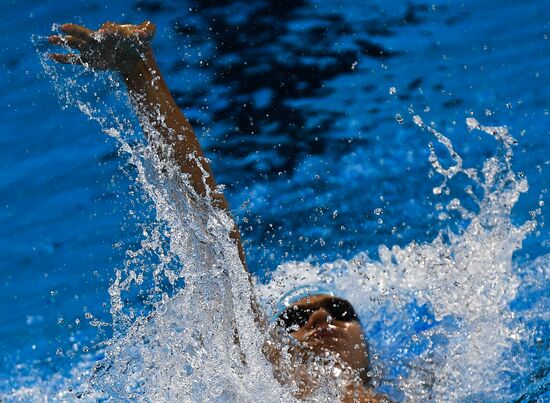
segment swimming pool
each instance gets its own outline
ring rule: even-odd
[[[265,281],[280,263],[292,261],[314,266],[368,254],[368,263],[388,268],[394,260],[386,251],[396,245],[407,251],[402,259],[413,257],[410,244],[431,245],[439,232],[448,227],[458,233],[471,221],[445,206],[455,198],[478,215],[478,206],[464,190],[469,183],[464,174],[448,181],[449,194],[433,194],[443,179],[430,163],[430,141],[445,166],[455,164],[435,137],[413,123],[416,114],[447,136],[468,167],[478,168],[503,149],[489,134],[467,128],[466,119],[473,117],[486,126],[507,126],[515,140],[511,170],[519,181],[526,176],[529,186],[509,215],[496,217],[518,227],[534,217],[538,224],[516,250],[509,273],[518,281],[517,295],[510,297],[509,308],[527,326],[526,334],[506,352],[527,358],[524,371],[510,370],[496,379],[512,389],[498,392],[507,399],[543,399],[548,393],[547,367],[548,323],[544,314],[547,306],[548,232],[543,224],[547,215],[549,62],[548,15],[544,2],[417,2],[254,2],[244,3],[200,2],[181,5],[170,2],[76,2],[68,6],[52,3],[3,4],[3,62],[2,157],[2,275],[1,312],[2,392],[15,400],[65,390],[64,378],[71,370],[102,358],[101,342],[112,337],[109,290],[117,270],[157,262],[154,252],[128,265],[128,251],[141,249],[145,231],[156,226],[154,205],[135,180],[137,174],[114,140],[101,133],[99,127],[59,98],[50,76],[42,69],[39,55],[48,49],[40,35],[48,35],[54,22],[77,21],[94,27],[108,19],[132,21],[153,20],[159,28],[155,45],[159,63],[177,100],[195,125],[244,235],[250,268]],[[123,100],[110,95],[109,83],[85,74],[78,78],[91,89],[84,97],[131,119]],[[388,369],[399,354],[393,347],[385,349],[381,365],[389,375],[380,382],[400,399],[404,392],[396,386]],[[59,91],[70,89],[71,68],[56,70]],[[384,337],[381,318],[370,330],[374,343]],[[151,288],[147,283],[127,298],[140,302]],[[477,240],[469,244],[479,250],[491,244]],[[392,316],[382,308],[377,313]]]

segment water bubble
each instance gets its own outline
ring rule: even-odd
[[[395,116],[396,121],[400,124],[403,124],[404,121],[402,117],[398,112]]]
[[[389,88],[389,94],[393,95],[396,94],[397,90],[395,89],[397,88],[393,86]]]
[[[381,208],[377,208],[374,210],[374,214],[378,216],[382,214],[383,214],[383,209]]]

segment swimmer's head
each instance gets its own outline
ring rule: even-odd
[[[351,304],[346,300],[335,296],[331,293],[319,293],[315,294],[308,292],[308,295],[299,298],[290,303],[276,316],[275,324],[290,334],[293,338],[302,343],[317,355],[321,355],[327,352],[336,353],[342,361],[352,369],[359,372],[364,381],[368,382],[367,370],[369,365],[367,344],[357,315]]]

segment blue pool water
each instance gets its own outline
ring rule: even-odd
[[[41,63],[53,23],[76,22],[95,28],[107,20],[135,22],[151,19],[159,29],[153,46],[160,66],[180,107],[192,121],[241,229],[251,270],[264,283],[278,276],[280,263],[299,262],[290,272],[321,267],[343,258],[346,268],[359,255],[368,262],[363,267],[388,267],[397,259],[403,266],[418,252],[413,245],[430,245],[446,229],[462,235],[472,220],[444,207],[454,198],[480,218],[492,217],[495,230],[489,238],[461,237],[473,252],[487,250],[498,257],[504,244],[514,257],[497,261],[510,266],[503,276],[487,278],[513,293],[499,309],[506,309],[524,328],[496,360],[494,383],[504,384],[494,394],[460,383],[447,386],[465,392],[433,391],[432,399],[544,401],[549,398],[548,351],[548,281],[550,236],[547,228],[550,137],[550,4],[546,1],[339,1],[162,2],[158,1],[95,2],[2,1],[0,155],[0,276],[0,400],[73,399],[67,388],[85,382],[77,374],[104,357],[106,341],[113,340],[111,291],[117,270],[139,268],[144,271],[159,258],[154,253],[130,262],[128,251],[143,250],[144,233],[159,225],[154,203],[143,188],[135,168],[116,142],[63,95],[83,86],[90,90],[74,97],[100,107],[99,114],[134,119],[124,100],[113,96],[107,78]],[[444,167],[455,164],[443,144],[413,121],[416,114],[447,137],[465,165],[478,170],[495,155],[505,161],[503,144],[481,130],[468,130],[466,119],[473,117],[486,126],[506,126],[516,141],[511,160],[516,188],[525,177],[529,183],[510,213],[488,204],[493,210],[484,212],[463,189],[472,182],[463,174],[448,180],[448,194],[432,191],[443,181],[430,162],[430,142]],[[421,395],[395,378],[417,379],[395,363],[421,353],[421,349],[403,354],[397,342],[384,346],[384,320],[375,321],[367,330],[381,359],[380,389],[399,400]],[[437,315],[438,294],[430,298],[428,281],[401,307],[412,315]],[[127,295],[129,306],[147,298],[153,286],[146,281]],[[520,231],[519,244],[492,242],[503,229]],[[364,313],[394,318],[395,312],[364,305]],[[108,394],[121,391],[100,374],[101,389]],[[458,340],[463,334],[441,325],[448,340]],[[519,230],[528,220],[536,220],[536,228]],[[520,357],[524,360],[515,368],[501,368]],[[473,187],[476,198],[483,199],[482,186]],[[447,305],[441,309],[450,316],[459,315]],[[494,194],[504,199],[507,191],[500,189]],[[393,245],[401,251],[386,257]],[[397,318],[387,328],[402,325]],[[175,260],[171,267],[187,263]],[[425,332],[417,326],[409,332]],[[351,293],[349,283],[341,286]]]

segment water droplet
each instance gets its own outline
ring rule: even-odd
[[[469,130],[478,129],[480,128],[480,125],[476,118],[468,118],[466,119],[466,123],[467,125]]]
[[[418,115],[414,115],[413,117],[413,121],[416,125],[421,126],[423,125],[423,121],[422,118]]]

